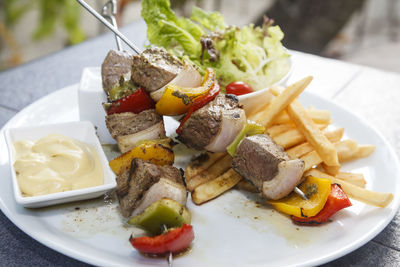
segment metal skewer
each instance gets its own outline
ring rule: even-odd
[[[125,36],[114,26],[111,24],[102,16],[83,0],[77,0],[77,2],[81,5],[89,12],[99,20],[108,28],[112,31],[123,41],[135,52],[138,54],[142,53],[141,52],[141,50],[137,47]]]
[[[109,0],[103,7],[102,12],[102,16],[110,21],[114,27],[118,29],[118,25],[115,17],[117,13],[117,0]],[[121,40],[116,34],[115,37],[118,50],[119,51],[123,51]]]
[[[168,263],[169,267],[172,267],[173,261],[172,252],[169,252],[169,254],[167,258]],[[162,225],[164,231],[167,231],[167,228],[165,224]]]
[[[304,200],[308,200],[308,198],[303,191],[302,191],[297,187],[295,187],[294,192],[301,196]]]

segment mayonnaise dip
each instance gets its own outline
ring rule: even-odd
[[[95,150],[90,146],[78,140],[65,136],[57,134],[52,134],[42,138],[35,142],[27,140],[21,140],[14,143],[16,155],[16,160],[14,164],[14,168],[17,176],[17,180],[23,196],[35,196],[53,193],[96,186],[104,184],[104,175],[99,156]]]

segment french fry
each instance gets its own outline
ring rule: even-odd
[[[270,136],[273,138],[274,142],[281,146],[285,149],[292,147],[306,141],[306,139],[304,135],[296,128],[294,128],[282,133],[275,136]],[[321,129],[324,129],[328,125],[324,125],[318,124],[317,127]]]
[[[354,153],[350,155],[347,155],[347,157],[342,158],[341,162],[346,162],[352,160],[358,159],[360,158],[364,158],[369,156],[374,152],[376,147],[373,145],[359,145]]]
[[[310,169],[314,166],[319,164],[323,161],[322,160],[318,153],[314,150],[310,152],[299,158],[304,161],[305,165],[304,170],[306,171]]]
[[[358,149],[358,145],[356,141],[351,139],[346,139],[348,140],[344,140],[335,144],[336,150],[337,148],[338,157],[340,162],[344,162],[348,161],[352,159],[354,154],[357,153]]]
[[[208,152],[203,154],[202,154],[191,161],[191,163],[186,167],[185,172],[185,178],[186,182],[210,167],[212,165],[224,156],[228,155],[226,154],[228,153],[212,153]]]
[[[323,132],[324,134],[328,139],[330,141],[333,143],[339,142],[343,136],[344,132],[344,128],[341,127],[331,131],[324,130]]]
[[[246,115],[248,120],[254,121],[256,122],[261,120],[264,115],[264,111],[267,109],[270,104],[266,105],[266,106],[262,108],[257,110],[257,111],[250,113],[252,114],[247,114],[246,112]]]
[[[307,113],[312,120],[316,123],[325,124],[329,124],[331,123],[331,119],[330,112],[326,110],[321,110],[315,109],[311,111],[307,109]],[[293,122],[285,110],[284,110],[273,120],[273,124],[286,124],[293,123]]]
[[[322,178],[330,179],[332,183],[336,183],[340,184],[343,190],[349,197],[367,204],[375,206],[384,208],[391,202],[393,198],[393,194],[391,193],[374,192],[357,186],[345,181],[341,180],[329,175],[315,169],[312,169],[306,172],[305,172],[304,176],[309,176],[309,175]]]
[[[241,176],[232,169],[229,169],[228,171],[214,179],[200,185],[195,188],[192,194],[192,199],[195,204],[199,205],[220,195],[235,186],[242,178]]]
[[[280,124],[278,125],[274,125],[267,129],[266,132],[267,132],[269,136],[273,137],[278,135],[284,132],[286,132],[292,129],[294,129],[295,126],[292,124]]]
[[[338,159],[343,158],[347,156],[348,154],[352,154],[354,150],[354,147],[357,147],[356,142],[353,140],[349,139],[347,140],[343,140],[336,143],[335,144],[335,148],[337,149],[338,153]],[[309,170],[310,169],[314,166],[319,164],[323,162],[322,159],[316,151],[315,150],[313,151],[308,153],[301,157],[299,158],[302,159],[305,163],[305,171]]]
[[[289,115],[296,125],[299,130],[303,133],[307,141],[311,144],[321,157],[326,164],[330,166],[338,166],[339,164],[338,155],[334,145],[332,144],[315,124],[307,114],[305,110],[300,103],[296,99],[288,106],[287,110]]]
[[[295,146],[291,148],[286,151],[291,159],[299,158],[304,155],[314,150],[314,149],[310,143],[306,142],[299,145]],[[344,128],[339,128],[332,131],[326,132],[324,132],[324,134],[328,139],[329,141],[334,142],[339,142],[342,137],[344,132]]]
[[[365,187],[366,181],[362,173],[357,173],[343,172],[339,172],[335,177],[338,179],[348,182],[354,185],[356,185],[360,187]]]
[[[368,145],[360,145],[358,146],[358,150],[356,156],[356,158],[364,158],[369,156],[375,151],[376,147],[377,146],[366,144]]]
[[[330,166],[338,166],[339,162],[337,152],[333,144],[325,137],[312,120],[308,115],[307,112],[297,99],[295,99],[288,105],[287,110],[289,116],[293,121],[297,127],[300,132],[304,135],[306,139],[315,149],[321,157],[326,164]],[[280,96],[279,91],[271,88],[271,92],[278,97]]]
[[[299,158],[310,152],[314,150],[314,148],[307,142],[306,142],[299,145],[293,147],[287,150],[286,151],[286,152],[291,159],[294,159]]]
[[[308,115],[315,123],[326,124],[330,124],[331,122],[331,120],[330,111],[326,110],[319,110],[312,107],[310,107],[306,110]]]
[[[321,163],[323,168],[329,175],[333,175],[333,176],[337,175],[340,171],[341,166],[340,165],[336,166],[331,166],[327,165],[323,162]]]
[[[287,110],[283,110],[273,121],[273,124],[289,124],[293,123],[286,111]]]
[[[291,130],[284,132],[274,137],[273,138],[274,142],[279,145],[286,149],[294,146],[305,141],[305,137],[304,136],[301,132],[296,129],[291,129]]]
[[[270,105],[263,111],[259,113],[260,119],[257,121],[262,125],[263,125],[267,128],[272,125],[274,119],[294,100],[308,85],[311,81],[313,77],[309,76],[293,84],[288,87],[272,101]]]
[[[259,191],[255,186],[248,181],[244,179],[243,179],[239,181],[236,186],[238,189],[254,193],[258,193]]]
[[[214,179],[219,176],[225,172],[230,168],[232,160],[232,157],[228,154],[227,154],[218,160],[210,167],[197,175],[186,181],[186,184],[189,191],[192,191],[197,187],[202,184]]]

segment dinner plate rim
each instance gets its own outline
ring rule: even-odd
[[[87,263],[99,265],[113,264],[104,259],[88,256],[83,252],[76,251],[63,244],[60,244],[42,236],[37,232],[25,228],[6,206],[2,196],[0,196],[0,208],[7,218],[22,231],[47,247],[57,251],[60,253],[70,257]],[[382,221],[381,219],[379,227],[368,235],[362,237],[362,240],[348,246],[338,251],[325,256],[312,259],[303,265],[317,265],[326,263],[339,258],[359,248],[371,240],[383,230],[392,220],[399,209],[400,203],[400,198],[395,196],[390,206],[392,209],[388,215]],[[397,172],[393,179],[399,179],[400,175],[400,166],[398,157],[393,148],[382,134],[366,120],[350,111],[349,109],[329,99],[326,99],[311,92],[305,91],[303,94],[309,95],[335,106],[357,118],[382,140],[391,157],[395,158],[395,162]],[[4,125],[0,131],[0,138],[4,138],[4,131],[16,120],[28,110],[57,95],[68,90],[78,90],[79,84],[73,84],[51,93],[39,99],[27,106],[16,114]],[[400,186],[400,182],[397,182],[395,191],[399,192]],[[4,163],[9,165],[9,162]]]

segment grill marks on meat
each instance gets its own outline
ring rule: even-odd
[[[165,85],[178,75],[182,70],[183,66],[181,62],[176,58],[169,53],[165,49],[159,48],[149,48],[144,51],[139,55],[133,57],[132,72],[132,80],[136,83],[141,86],[145,89],[150,92],[154,91],[160,88]]]
[[[300,160],[290,160],[287,154],[282,147],[278,145],[266,134],[261,134],[244,138],[239,145],[232,162],[232,167],[241,175],[255,185],[264,196],[270,199],[279,199],[289,194],[301,181],[304,168],[304,162]]]
[[[114,87],[119,84],[121,77],[126,81],[130,80],[131,76],[132,65],[133,55],[126,52],[118,51],[114,50],[110,50],[103,62],[101,68],[101,72],[103,87],[104,91],[107,93]]]
[[[115,140],[118,136],[122,136],[136,133],[146,129],[162,121],[162,117],[156,113],[154,109],[149,109],[151,110],[147,110],[140,112],[142,113],[136,114],[131,112],[127,112],[109,115],[106,116],[106,125],[110,133]]]
[[[125,169],[121,175],[117,176],[117,190],[116,190],[123,216],[127,217],[131,216],[134,210],[145,200],[145,196],[152,200],[157,199],[148,204],[150,204],[164,197],[163,191],[170,187],[175,188],[175,195],[179,202],[186,201],[186,190],[183,184],[183,181],[181,173],[177,168],[170,166],[160,166],[138,159],[133,159],[130,168]],[[147,207],[142,206],[143,211]],[[153,194],[150,197],[149,193]],[[180,203],[184,205],[186,203]]]
[[[216,135],[220,132],[223,116],[224,114],[228,114],[231,116],[239,118],[242,110],[239,106],[237,99],[235,99],[227,95],[220,94],[212,101],[192,114],[187,121],[183,125],[181,133],[178,138],[181,142],[194,149],[201,150],[210,143]]]

